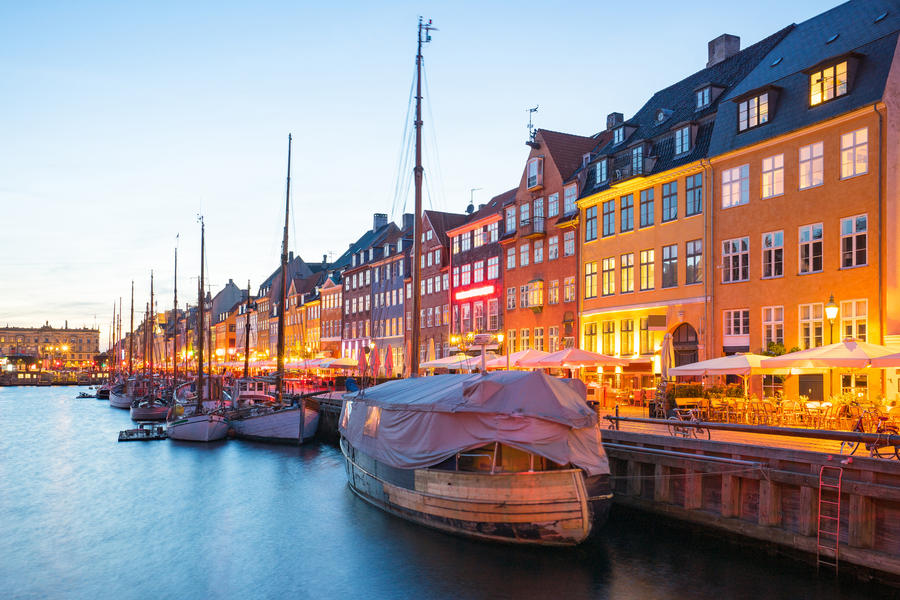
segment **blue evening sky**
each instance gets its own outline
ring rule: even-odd
[[[617,111],[631,117],[653,92],[705,67],[708,41],[722,33],[740,35],[743,47],[838,4],[830,0],[757,0],[750,5],[711,0],[684,2],[333,2],[6,2],[0,8],[0,324],[101,326],[101,348],[105,348],[113,302],[122,296],[127,307],[130,281],[136,280],[136,309],[148,302],[150,269],[156,271],[160,311],[171,307],[173,248],[180,232],[179,301],[195,301],[199,258],[199,211],[206,215],[209,280],[215,290],[232,278],[243,287],[249,278],[254,288],[279,264],[288,133],[293,133],[291,249],[311,262],[332,251],[336,257],[371,224],[373,212],[386,212],[398,222],[403,208],[412,211],[412,191],[396,200],[395,188],[414,62],[417,15],[431,18],[439,29],[425,49],[428,90],[425,113],[426,208],[463,212],[474,187],[476,204],[518,185],[527,152],[527,108],[539,104],[536,126],[588,136],[604,128],[606,114]]]

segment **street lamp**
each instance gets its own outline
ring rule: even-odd
[[[833,343],[833,324],[836,317],[838,313],[839,307],[835,302],[833,294],[831,294],[828,303],[824,306],[825,315],[829,321],[830,327],[830,343]]]

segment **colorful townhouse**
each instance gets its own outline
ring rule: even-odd
[[[659,371],[658,359],[653,360],[666,333],[672,334],[675,365],[686,364],[718,355],[709,351],[711,332],[707,299],[712,295],[707,235],[709,214],[708,199],[713,174],[709,162],[709,142],[724,95],[728,94],[766,55],[785,36],[785,29],[741,51],[735,36],[724,35],[710,42],[707,67],[656,93],[630,120],[615,112],[607,117],[608,142],[600,148],[580,174],[586,180],[578,203],[580,221],[580,280],[581,348],[632,359],[631,367],[622,368],[624,379],[615,383],[625,387],[647,387],[653,383],[653,374]]]
[[[405,327],[404,322],[405,302],[404,298],[405,282],[410,270],[410,257],[413,244],[413,220],[411,215],[404,215],[404,229],[395,231],[382,241],[382,258],[373,262],[371,266],[373,275],[372,290],[372,330],[373,344],[372,351],[377,351],[382,369],[387,363],[387,355],[390,354],[392,368],[388,376],[396,376],[404,372]]]
[[[900,277],[898,191],[900,156],[900,48],[898,44],[900,17],[896,1],[850,1],[795,26],[734,88],[725,92],[710,144],[713,212],[710,246],[715,268],[709,273],[713,292],[708,314],[712,336],[711,355],[804,349],[852,338],[879,344],[900,344]],[[900,381],[892,369],[883,382],[879,368],[861,372],[837,374],[805,373],[786,378],[768,377],[752,391],[771,393],[779,390],[820,399],[844,392],[896,395]]]
[[[342,287],[340,274],[330,270],[320,288],[321,302],[321,311],[320,352],[325,357],[341,357],[341,341],[343,308]]]
[[[610,133],[604,132],[598,136],[586,137],[539,129],[526,144],[531,148],[514,199],[504,206],[504,234],[500,240],[504,255],[505,323],[510,347],[520,350],[531,348],[551,352],[575,346],[578,327],[578,273],[577,242],[581,228],[576,201],[579,195],[579,180],[572,177],[576,170],[589,163],[592,150],[603,145]]]

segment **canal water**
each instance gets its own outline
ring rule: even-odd
[[[117,432],[132,425],[127,411],[110,408],[107,401],[74,398],[83,388],[0,388],[0,598],[177,598],[182,599],[239,598],[516,598],[716,599],[887,598],[893,591],[860,583],[817,578],[814,569],[784,558],[736,546],[648,517],[614,508],[609,522],[595,539],[575,549],[527,549],[476,542],[425,529],[390,516],[356,498],[346,486],[341,454],[334,445],[315,443],[298,448],[229,441],[205,445],[166,441],[117,443]]]

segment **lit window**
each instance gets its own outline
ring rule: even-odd
[[[784,158],[782,153],[774,156],[762,159],[762,198],[768,198],[783,194],[784,188]]]
[[[607,296],[615,294],[615,258],[612,257],[602,259],[602,295]]]
[[[739,131],[741,131],[761,125],[768,121],[768,93],[764,93],[760,95],[743,101],[739,103],[738,115],[739,123]]]
[[[847,61],[842,62],[828,67],[810,74],[810,105],[815,106],[832,99],[846,94],[848,90],[847,83]]]
[[[584,298],[589,299],[596,298],[597,294],[597,262],[585,262],[584,283]]]
[[[559,304],[559,280],[554,280],[550,282],[548,293],[548,304]]]
[[[516,308],[516,291],[514,287],[508,287],[507,290],[507,309],[511,310]]]
[[[784,338],[783,329],[784,313],[783,306],[770,306],[762,308],[763,342],[762,347],[766,349],[772,344],[784,344]]]
[[[620,262],[620,273],[621,293],[629,293],[634,291],[634,253],[631,253],[621,255]]]
[[[863,214],[852,217],[841,219],[841,264],[842,268],[846,268],[859,266],[863,266],[867,264],[867,215]]]
[[[634,319],[624,319],[620,321],[620,343],[619,354],[622,356],[630,355],[634,353]]]
[[[499,257],[493,256],[488,259],[487,264],[487,280],[494,280],[499,278]]]
[[[743,309],[741,310],[729,310],[723,311],[724,317],[724,335],[729,336],[736,336],[749,335],[749,310]]]
[[[823,314],[824,305],[820,303],[804,304],[799,305],[799,316],[801,349],[807,349],[824,345],[823,338],[824,323]]]
[[[655,274],[654,253],[655,253],[653,249],[640,251],[640,290],[643,291],[654,289]]]
[[[475,261],[473,268],[473,282],[477,283],[483,281],[484,277],[484,260],[480,261]]]
[[[799,189],[803,190],[812,187],[822,185],[824,180],[823,147],[822,141],[799,148]]]
[[[843,301],[840,303],[841,325],[842,335],[844,339],[850,338],[862,341],[867,341],[867,299],[858,299],[854,300]]]
[[[841,135],[841,177],[842,179],[866,173],[868,160],[867,137],[867,127],[859,130]]]

